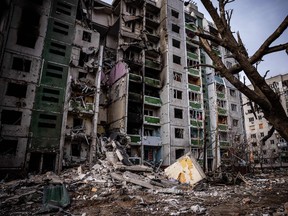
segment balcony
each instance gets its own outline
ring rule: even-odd
[[[218,124],[218,130],[221,131],[227,131],[228,129],[228,125],[224,124]]]
[[[146,95],[144,97],[144,104],[150,105],[154,106],[161,107],[162,103],[161,105],[161,102],[160,98],[150,96]]]
[[[191,119],[190,122],[191,126],[198,128],[202,128],[203,126],[203,124],[202,120]]]
[[[90,114],[94,114],[94,104],[92,103],[84,103],[83,101],[79,101],[71,100],[69,102],[69,111],[74,112]]]
[[[190,68],[188,70],[189,74],[195,76],[199,77],[200,72],[199,71],[198,69]]]
[[[155,79],[147,77],[146,76],[144,80],[145,84],[146,84],[153,87],[158,88],[160,88],[161,87],[160,82],[160,80]]]
[[[128,99],[128,100],[133,102],[142,103],[142,95],[137,93],[131,92],[129,92]]]
[[[151,68],[158,70],[162,69],[161,68],[161,66],[160,62],[156,61],[153,61],[149,59],[145,59],[145,66]]]
[[[214,76],[215,81],[218,83],[223,85],[224,83],[222,78],[218,76]]]
[[[198,55],[196,53],[188,52],[187,53],[188,58],[195,59],[193,60],[198,60]]]
[[[218,107],[218,114],[221,115],[227,115],[227,110],[224,108]]]
[[[191,31],[195,31],[196,29],[196,28],[195,24],[190,24],[186,23],[185,26],[185,28],[191,30]]]
[[[222,99],[226,98],[225,97],[225,93],[221,92],[217,92],[217,98]]]
[[[201,109],[202,107],[201,103],[200,102],[190,101],[189,103],[190,107],[197,109]]]
[[[228,141],[219,141],[220,147],[227,147],[231,146],[230,142]]]
[[[152,136],[144,136],[142,140],[142,144],[146,146],[161,146],[162,144],[161,138],[160,137]]]
[[[136,145],[140,145],[141,137],[140,135],[134,135],[128,134],[128,136],[129,136],[131,140],[131,144]]]
[[[203,145],[203,139],[199,138],[200,139],[196,138],[191,138],[191,145],[195,146],[199,146],[199,147]]]
[[[188,83],[189,87],[190,90],[200,92],[201,88],[201,87],[193,84],[189,84]]]
[[[129,73],[129,80],[134,82],[141,83],[142,81],[142,77],[139,75],[131,73]]]
[[[155,125],[157,126],[160,125],[160,118],[158,117],[145,115],[144,118],[144,124]]]

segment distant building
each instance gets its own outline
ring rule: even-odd
[[[261,163],[270,165],[279,164],[282,162],[288,162],[288,149],[287,142],[281,137],[276,130],[270,138],[263,145],[261,141],[263,137],[267,135],[272,126],[265,118],[260,108],[244,96],[243,97],[243,105],[245,120],[245,127],[247,135],[247,139],[249,146],[249,153],[251,162],[253,162],[257,164]],[[288,114],[288,73],[283,75],[279,75],[266,79],[267,84],[276,92],[280,95],[280,99],[285,110]],[[253,88],[251,84],[248,88]]]

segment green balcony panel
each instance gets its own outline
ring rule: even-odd
[[[144,103],[149,105],[158,106],[156,107],[161,107],[161,102],[160,98],[149,96],[145,95],[144,99]]]
[[[222,78],[218,76],[214,76],[215,81],[221,84],[225,84],[224,83]]]
[[[219,144],[220,142],[220,147],[229,147],[230,146],[230,142],[226,141],[220,141]]]
[[[197,109],[201,109],[201,103],[197,102],[193,102],[191,101],[189,102],[190,106],[191,107]]]
[[[224,97],[225,99],[225,93],[219,92],[217,92],[217,98],[223,99]]]
[[[218,110],[218,114],[223,115],[227,115],[227,110],[223,108],[220,108],[219,106]]]
[[[144,116],[144,122],[150,124],[160,124],[160,118],[159,117],[151,116]]]
[[[69,104],[69,110],[74,112],[87,113],[93,114],[94,112],[94,104],[92,103],[88,103],[82,104],[82,102],[80,101],[75,101],[71,100]]]
[[[129,80],[136,82],[140,82],[138,83],[142,82],[142,77],[139,75],[131,73],[129,73]]]
[[[145,59],[145,66],[148,67],[158,70],[162,69],[161,68],[161,64],[158,62],[147,59]]]
[[[128,97],[129,101],[138,102],[138,103],[142,103],[142,95],[140,94],[135,93],[131,92],[129,92],[129,96]]]
[[[198,55],[196,53],[188,52],[187,51],[187,56],[190,58],[197,60],[198,60]]]
[[[190,84],[189,83],[189,88],[190,90],[200,92],[201,87],[196,85]]]
[[[218,124],[218,129],[221,131],[227,131],[228,129],[228,125],[222,124]]]
[[[140,135],[128,135],[130,138],[132,143],[137,143],[141,141],[141,139]]]
[[[193,31],[197,30],[196,29],[195,25],[193,24],[185,24],[185,27],[190,30]]]
[[[203,124],[203,122],[201,121],[193,120],[193,118],[190,122],[192,126],[196,127],[197,128],[202,128]]]
[[[201,139],[198,140],[197,138],[193,138],[192,140],[191,138],[191,145],[193,145],[202,146],[203,144],[203,140]]]
[[[191,68],[187,71],[189,71],[189,74],[197,76],[199,76],[200,72],[199,74],[199,70],[192,68]]]
[[[144,81],[145,79],[145,84],[149,85],[150,86],[157,87],[155,88],[160,88],[161,87],[160,84],[160,80],[155,79],[147,77],[145,77]]]

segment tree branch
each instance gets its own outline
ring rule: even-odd
[[[250,59],[251,59],[251,62],[257,61],[263,57],[266,53],[267,48],[268,49],[272,42],[273,42],[279,37],[280,37],[283,32],[287,29],[288,25],[288,16],[285,17],[285,18],[279,26],[266,40],[254,54]]]
[[[273,134],[275,130],[274,126],[271,126],[273,127],[269,130],[267,135],[262,138],[261,143],[264,144]]]
[[[184,69],[195,68],[200,66],[205,67],[209,67],[215,69],[216,70],[218,69],[214,66],[209,64],[196,64],[188,67],[184,67]]]

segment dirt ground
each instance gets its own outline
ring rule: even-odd
[[[81,216],[96,215],[102,216],[117,215],[128,215],[132,216],[149,215],[243,215],[268,216],[287,215],[288,207],[288,170],[270,171],[266,174],[245,175],[245,182],[235,185],[229,185],[203,180],[194,187],[183,185],[178,185],[165,193],[122,182],[107,186],[97,186],[84,182],[75,183],[66,185],[72,203],[67,207],[58,211],[42,213],[40,215],[77,215]],[[42,194],[43,185],[38,183],[24,180],[5,183],[1,182],[0,201],[0,215],[39,215],[41,210],[43,193]]]

